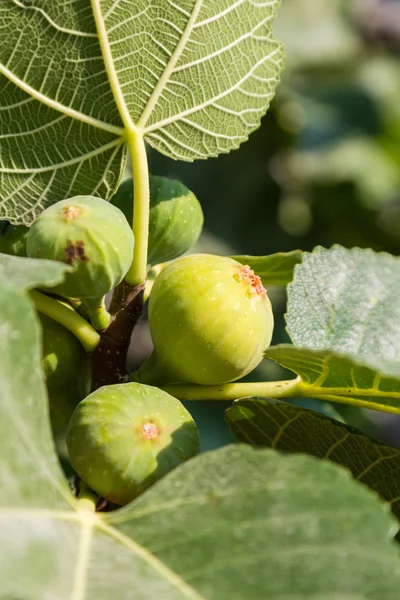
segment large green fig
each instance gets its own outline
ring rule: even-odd
[[[0,253],[17,256],[26,257],[26,240],[29,229],[28,227],[21,225],[13,225],[7,221],[0,221]]]
[[[270,344],[273,331],[273,314],[269,299],[259,277],[249,268],[230,258],[203,254],[183,257],[168,265],[156,278],[149,300],[149,324],[155,348],[151,356],[133,377],[137,381],[156,385],[171,382],[189,382],[199,384],[215,385],[239,379],[254,369],[262,360],[264,352]]]
[[[28,257],[51,259],[67,263],[74,268],[73,272],[67,274],[64,283],[54,288],[54,292],[64,296],[81,299],[88,308],[95,310],[105,295],[123,279],[131,264],[133,256],[134,240],[133,233],[121,211],[116,207],[101,199],[90,196],[79,196],[67,200],[61,201],[46,209],[34,222],[29,231],[27,241]]]
[[[70,422],[67,433],[67,446],[72,466],[80,477],[98,494],[117,504],[124,505],[136,497],[158,479],[183,462],[199,452],[199,437],[197,428],[191,416],[179,401],[168,394],[156,388],[135,383],[128,383],[102,387],[91,394],[78,405]]]
[[[54,433],[65,432],[69,421],[76,406],[90,391],[90,366],[89,359],[82,346],[75,336],[60,324],[46,316],[40,314],[40,319],[42,327],[42,369],[44,373],[49,397],[50,413]]]
[[[148,254],[148,264],[153,265],[168,261],[178,257],[185,253],[198,239],[201,233],[204,219],[201,206],[195,195],[185,186],[181,182],[158,176],[150,176],[150,208]],[[117,192],[111,199],[111,203],[120,208],[130,224],[133,219],[133,181],[130,177],[122,183]]]

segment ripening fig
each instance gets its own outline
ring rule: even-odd
[[[148,264],[153,265],[168,261],[178,257],[185,253],[198,239],[201,233],[203,225],[203,214],[201,206],[195,195],[179,181],[159,176],[150,176],[150,207],[148,253]],[[130,177],[122,183],[117,192],[111,200],[111,203],[120,208],[130,224],[133,219],[133,181]]]
[[[71,416],[76,406],[90,391],[90,366],[89,359],[82,346],[75,336],[60,324],[47,316],[39,315],[42,328],[42,358],[41,365],[46,381],[49,399],[50,413],[54,433],[65,432]]]
[[[249,268],[230,258],[203,254],[198,254],[181,258],[166,266],[156,279],[149,299],[149,323],[155,351],[132,378],[138,381],[155,385],[171,382],[187,382],[199,384],[215,385],[236,380],[250,372],[261,362],[264,352],[270,344],[273,331],[273,315],[270,301],[259,277]]]
[[[93,325],[100,330],[108,324],[103,301],[104,296],[123,279],[131,264],[133,256],[134,240],[133,234],[123,214],[118,208],[103,200],[92,196],[78,196],[67,200],[61,201],[46,209],[34,222],[29,231],[27,241],[27,252],[29,257],[58,260],[72,266],[74,271],[67,274],[64,282],[53,289],[54,292],[66,297],[79,298],[87,309]]]
[[[98,389],[82,401],[75,410],[68,427],[66,441],[71,464],[79,476],[98,494],[117,504],[126,504],[175,467],[199,452],[199,437],[197,427],[190,414],[177,399],[156,388],[136,383],[109,385]]]
[[[23,225],[13,225],[7,221],[0,221],[0,253],[16,256],[26,257],[26,240],[29,228]]]

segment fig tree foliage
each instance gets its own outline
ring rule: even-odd
[[[199,200],[183,184],[149,175],[145,144],[173,159],[189,161],[214,157],[238,148],[258,126],[276,90],[283,64],[282,44],[273,35],[278,0],[4,0],[0,4],[0,318],[0,542],[0,597],[9,600],[83,600],[136,599],[195,600],[326,599],[351,598],[398,600],[400,562],[394,539],[398,530],[398,450],[376,443],[364,433],[284,401],[302,397],[400,414],[400,259],[387,254],[339,247],[258,257],[245,254],[231,258],[206,255],[179,257],[197,240],[204,220]],[[192,400],[234,400],[225,417],[238,444],[202,453],[202,435],[189,412]],[[126,360],[132,333],[149,295],[148,311],[155,352],[129,380]],[[272,286],[288,286],[287,328],[291,344],[273,345]],[[63,407],[74,413],[68,424],[67,440],[70,463],[61,468],[51,428],[50,413]],[[289,371],[286,381],[251,381],[254,370],[267,357]],[[129,150],[133,178],[120,186]],[[130,208],[114,207],[128,184]],[[148,265],[159,275],[146,287]],[[103,295],[113,292],[107,311]],[[174,205],[166,203],[173,187]]]
[[[109,198],[116,189],[124,168],[130,131],[134,130],[157,150],[175,159],[188,160],[216,156],[236,148],[258,127],[274,93],[282,66],[282,47],[273,35],[272,24],[280,1],[184,0],[131,1],[100,0],[63,2],[59,0],[50,3],[40,0],[26,1],[3,2],[0,13],[0,74],[2,115],[0,133],[3,137],[0,167],[0,191],[1,217],[16,223],[30,224],[49,204],[80,194]]]

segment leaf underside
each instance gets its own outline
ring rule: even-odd
[[[400,515],[400,450],[377,442],[367,436],[363,432],[315,411],[292,405],[278,400],[255,398],[244,398],[235,402],[225,415],[236,441],[247,443],[257,447],[269,447],[287,453],[305,453],[335,462],[349,469],[355,479],[378,493],[386,502],[390,503],[393,512],[399,519]]]
[[[159,151],[175,159],[190,160],[218,155],[235,149],[258,127],[274,93],[282,66],[282,46],[273,36],[272,26],[279,0],[264,2],[248,0],[159,0],[150,3],[146,0],[96,0],[86,1],[6,0],[0,7],[0,135],[2,150],[0,157],[0,217],[16,223],[29,224],[45,208],[58,200],[80,194],[94,194],[108,199],[119,184],[125,161],[125,135],[134,130]]]
[[[296,267],[293,283],[288,287],[289,297],[287,319],[287,327],[294,345],[275,346],[267,350],[266,356],[298,374],[304,383],[299,387],[299,395],[313,397],[396,413],[400,413],[400,305],[398,301],[400,293],[400,259],[384,253],[376,253],[371,250],[354,249],[350,250],[337,246],[329,250],[318,248],[312,253],[305,254],[301,265]]]

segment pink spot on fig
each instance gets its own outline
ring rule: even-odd
[[[257,296],[266,297],[267,293],[265,289],[262,284],[261,278],[257,275],[254,272],[248,265],[245,265],[240,267],[233,277],[239,282],[243,282],[249,285],[249,288],[247,294],[250,297]]]
[[[142,434],[145,439],[152,440],[158,437],[160,433],[160,431],[156,424],[152,422],[149,422],[142,425]]]

